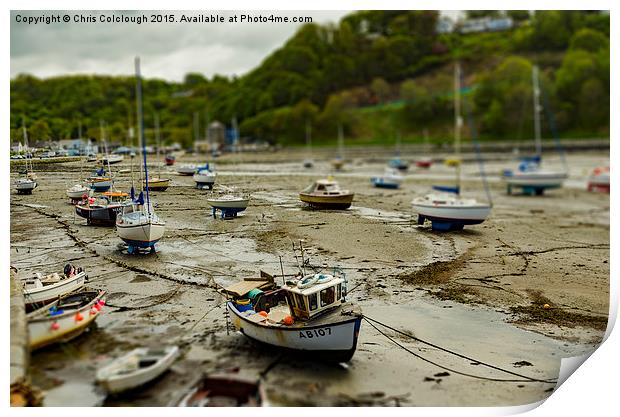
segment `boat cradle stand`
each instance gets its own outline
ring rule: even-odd
[[[431,221],[432,229],[434,231],[453,231],[462,230],[467,223],[462,221],[454,220],[444,221],[446,220],[439,221],[435,219],[429,219],[427,220]],[[427,217],[420,215],[418,215],[418,225],[423,225]]]
[[[209,189],[207,190],[212,190],[214,185],[214,183],[196,183],[195,189],[196,188],[202,190]]]
[[[216,215],[217,210],[220,210],[221,214],[220,215],[221,219],[231,219],[238,216],[237,215],[238,213],[245,210],[245,208],[222,208],[214,207],[213,206],[212,211],[213,218],[217,218],[217,213]]]
[[[155,244],[155,242],[148,244],[148,246],[140,246],[129,244],[127,244],[127,253],[130,255],[138,254],[142,251],[141,250],[145,251],[147,250],[152,254],[156,253]]]

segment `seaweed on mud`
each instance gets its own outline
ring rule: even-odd
[[[463,304],[479,304],[479,301],[475,297],[479,294],[476,290],[471,288],[467,286],[458,285],[446,288],[442,288],[437,291],[431,291],[430,294],[439,299],[445,301],[452,301],[457,302]]]
[[[516,322],[527,323],[546,323],[569,327],[581,326],[593,328],[597,330],[606,330],[608,319],[606,316],[595,316],[572,312],[559,306],[543,295],[541,291],[528,290],[531,302],[530,305],[509,307],[511,311],[521,316]]]
[[[418,285],[440,284],[448,282],[453,275],[460,269],[463,267],[466,259],[464,255],[450,261],[436,261],[424,266],[417,270],[412,272],[409,272],[398,275],[398,278],[409,284]]]

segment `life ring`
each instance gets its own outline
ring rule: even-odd
[[[303,278],[298,282],[297,286],[299,289],[303,289],[308,288],[313,285],[317,282],[319,278],[319,274],[313,274],[315,275],[310,275]]]
[[[334,277],[333,275],[327,274],[315,274],[318,275],[317,284],[322,284],[331,281]]]

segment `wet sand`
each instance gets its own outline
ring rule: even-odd
[[[31,369],[34,383],[47,391],[44,405],[168,405],[202,372],[238,368],[241,374],[261,378],[271,405],[516,405],[534,402],[549,396],[554,384],[498,382],[458,375],[421,360],[397,346],[363,321],[357,352],[348,366],[309,364],[252,343],[227,325],[223,300],[214,288],[263,271],[279,275],[281,255],[286,274],[298,271],[291,246],[302,241],[311,265],[341,266],[347,273],[351,299],[359,303],[366,315],[444,347],[538,379],[557,378],[561,358],[589,352],[600,342],[605,329],[609,298],[609,195],[585,192],[587,170],[607,162],[609,155],[597,152],[568,155],[571,176],[563,189],[550,191],[543,197],[507,196],[497,173],[507,165],[498,158],[487,164],[494,206],[490,219],[460,232],[434,233],[429,225],[418,226],[410,204],[412,198],[428,192],[432,184],[454,178],[451,169],[437,164],[427,171],[411,168],[401,190],[380,190],[370,186],[369,177],[381,173],[385,162],[370,158],[351,161],[342,173],[334,174],[342,186],[356,192],[352,208],[345,211],[315,211],[304,208],[297,198],[299,190],[330,171],[328,163],[319,162],[308,171],[284,152],[266,155],[261,163],[261,154],[225,156],[216,162],[216,190],[230,187],[253,195],[249,208],[234,220],[213,219],[205,198],[209,191],[196,190],[191,177],[177,176],[173,167],[167,175],[173,180],[168,191],[151,193],[159,215],[167,221],[166,232],[154,255],[129,256],[113,228],[87,226],[68,203],[64,190],[78,181],[80,163],[37,165],[40,185],[31,196],[11,195],[11,262],[22,275],[59,270],[68,262],[85,267],[92,285],[108,290],[108,303],[93,330],[73,342],[33,353]],[[168,374],[143,389],[122,397],[106,399],[94,384],[95,368],[134,346],[179,343],[184,354]],[[454,370],[494,378],[511,378],[388,332],[391,337],[420,356]],[[475,163],[464,165],[464,195],[485,199]],[[129,189],[129,173],[117,174],[116,188]],[[127,162],[113,166],[113,171],[130,168]],[[560,161],[549,157],[547,164],[559,166]],[[176,162],[198,159],[181,157]]]

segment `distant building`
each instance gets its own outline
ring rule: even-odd
[[[214,150],[219,150],[224,145],[226,136],[226,130],[225,125],[218,121],[214,121],[208,125],[207,133],[208,137],[202,140],[199,140],[194,143],[194,148],[195,152],[210,152]]]
[[[440,34],[445,33],[450,33],[454,32],[455,26],[455,22],[451,19],[447,17],[443,16],[445,17],[440,17],[437,22],[436,28],[436,32]]]
[[[513,19],[509,17],[501,17],[497,18],[483,17],[484,18],[468,19],[458,24],[458,31],[463,34],[484,32],[489,31],[503,31],[511,29],[514,27]]]

